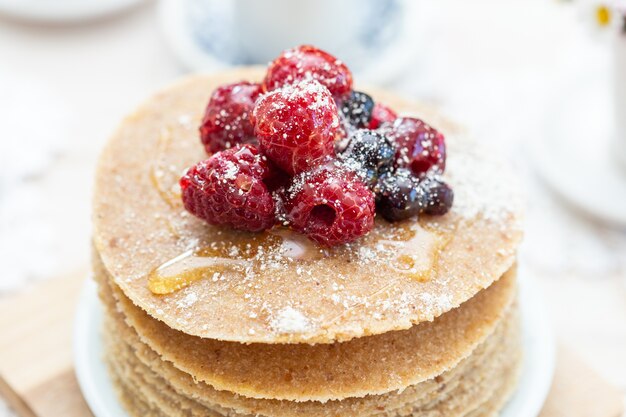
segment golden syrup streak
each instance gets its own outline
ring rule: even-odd
[[[244,260],[237,260],[222,258],[199,256],[197,252],[193,251],[187,251],[179,256],[163,264],[151,272],[148,277],[148,286],[151,292],[158,295],[163,295],[170,294],[188,286],[197,281],[204,279],[210,279],[214,274],[229,271],[234,271],[243,270],[248,263]]]
[[[175,184],[168,188],[163,184],[162,179],[168,169],[163,166],[163,158],[167,153],[167,149],[172,139],[172,135],[169,129],[162,129],[159,137],[157,155],[154,162],[150,168],[150,178],[153,185],[160,197],[166,204],[172,208],[175,208],[181,205],[180,194],[174,191]]]
[[[403,275],[420,282],[425,282],[431,279],[436,270],[440,253],[443,248],[449,243],[450,238],[438,233],[418,227],[412,230],[413,236],[403,241],[394,241],[384,240],[380,242],[393,247],[397,250],[397,256],[393,259],[391,264],[392,268]]]
[[[180,199],[180,194],[173,191],[167,191],[163,186],[160,179],[161,173],[163,172],[162,169],[157,167],[156,164],[152,164],[150,171],[150,178],[153,185],[162,200],[171,208],[175,208],[181,204]]]
[[[215,242],[211,245],[187,251],[155,268],[148,276],[148,288],[152,293],[160,295],[170,294],[188,286],[195,282],[205,279],[210,279],[217,273],[222,273],[227,271],[242,272],[248,267],[254,267],[253,258],[277,251],[282,256],[294,259],[310,260],[319,255],[313,244],[287,231],[279,229],[257,234],[240,234],[227,244],[223,242]]]

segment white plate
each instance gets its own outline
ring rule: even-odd
[[[500,417],[536,417],[541,409],[551,385],[555,362],[555,346],[553,337],[547,322],[542,300],[527,277],[522,272],[520,297],[522,308],[522,317],[524,329],[524,344],[525,356],[520,384],[512,399],[502,412]],[[104,353],[101,337],[101,330],[103,315],[102,308],[97,295],[96,283],[88,279],[83,289],[75,320],[74,335],[74,358],[76,372],[79,384],[85,398],[95,417],[128,417],[119,402],[102,359]]]
[[[32,0],[0,0],[0,12],[8,15],[22,19],[44,22],[73,22],[100,17],[116,13],[145,0]]]

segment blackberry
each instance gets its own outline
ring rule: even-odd
[[[348,121],[351,125],[357,128],[364,128],[369,126],[374,106],[374,101],[370,96],[364,93],[356,91],[352,91],[349,97],[343,101],[341,103],[340,109],[342,114]]]
[[[388,221],[393,222],[403,220],[419,214],[422,210],[424,198],[424,190],[420,186],[419,179],[414,176],[409,169],[400,168],[393,172],[388,172],[381,177],[376,186],[377,209],[379,214]]]
[[[423,213],[431,215],[442,215],[448,212],[453,203],[454,195],[453,190],[444,182],[439,179],[426,177],[420,182],[420,187],[423,192],[422,211]]]
[[[395,149],[391,141],[385,136],[378,132],[370,130],[359,130],[353,133],[340,157],[347,167],[355,172],[359,175],[372,187],[380,175],[389,170],[393,165],[395,154]]]

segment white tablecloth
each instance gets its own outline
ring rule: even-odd
[[[526,159],[524,142],[540,136],[554,86],[576,71],[584,71],[585,57],[580,48],[590,48],[589,35],[570,4],[546,1],[498,2],[480,1],[431,6],[433,29],[424,50],[416,55],[415,63],[391,87],[407,95],[429,101],[468,125],[475,135],[509,156],[527,184],[530,204],[526,239],[520,258],[530,272],[538,277],[545,290],[556,332],[599,371],[626,393],[626,233],[605,227],[571,209],[544,188]],[[121,117],[157,88],[185,73],[162,39],[153,2],[126,14],[83,25],[49,26],[24,23],[0,18],[0,252],[4,271],[0,278],[0,296],[17,291],[30,282],[54,277],[88,264],[89,253],[91,180],[98,151]],[[0,402],[0,417],[12,415]]]

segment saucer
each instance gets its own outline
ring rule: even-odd
[[[96,18],[112,14],[123,10],[139,3],[144,0],[56,0],[52,1],[32,0],[0,0],[0,13],[21,19],[43,22],[72,22]]]
[[[500,412],[500,417],[537,417],[551,387],[555,364],[555,345],[553,336],[547,321],[543,302],[531,279],[524,271],[520,270],[518,275],[520,279],[520,302],[522,314],[524,360],[521,377],[516,391],[504,409]],[[103,318],[102,306],[97,294],[97,285],[89,278],[83,288],[75,318],[74,329],[74,362],[77,378],[84,397],[95,417],[129,417],[121,405],[102,359],[104,354],[101,329]]]
[[[530,155],[540,175],[553,190],[569,202],[585,212],[604,222],[626,227],[626,170],[618,164],[617,158],[611,152],[614,129],[610,77],[597,76],[603,71],[595,71],[580,77],[561,91],[550,107],[544,125],[546,130],[528,142]]]
[[[266,64],[266,62],[258,62],[245,54],[240,47],[234,23],[234,0],[161,0],[159,4],[159,19],[164,36],[172,51],[189,70],[201,72],[213,71],[240,65]],[[348,65],[360,79],[367,83],[381,84],[391,82],[412,64],[417,54],[422,52],[425,45],[426,27],[419,19],[420,2],[408,0],[393,0],[379,3],[380,10],[375,10],[370,17],[371,21],[362,23],[368,30],[356,36],[350,44],[332,51],[335,56],[343,57]]]

